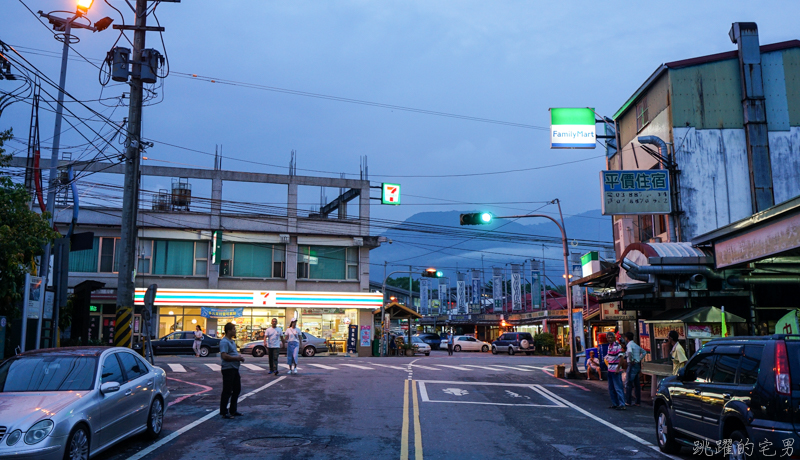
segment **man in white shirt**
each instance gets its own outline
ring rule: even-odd
[[[268,351],[270,373],[273,374],[278,375],[278,357],[282,339],[282,332],[281,328],[277,327],[278,321],[276,318],[272,318],[271,327],[265,330],[264,345]]]

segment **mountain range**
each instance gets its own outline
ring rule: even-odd
[[[401,270],[409,265],[414,265],[413,272],[420,271],[425,267],[436,267],[452,278],[459,271],[484,268],[487,278],[491,276],[491,268],[532,259],[545,260],[545,270],[551,273],[563,273],[563,254],[560,231],[555,224],[543,218],[509,219],[498,219],[488,225],[472,226],[459,226],[460,211],[422,212],[413,215],[400,224],[389,227],[379,234],[390,240],[370,252],[371,270],[371,280],[382,280],[383,271],[377,266],[388,262],[388,271]],[[580,214],[565,216],[564,223],[571,253],[580,255],[593,250],[599,251],[601,259],[613,257],[612,222],[610,216],[602,216],[600,210],[592,210]],[[557,285],[562,278],[549,276]],[[558,220],[558,214],[547,214]]]

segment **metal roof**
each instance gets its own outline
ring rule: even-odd
[[[714,62],[737,58],[739,52],[735,50],[726,52],[703,56],[677,61],[668,62],[659,66],[653,73],[634,93],[619,109],[612,118],[616,120],[629,108],[631,104],[637,100],[641,94],[645,92],[662,74],[668,70],[672,70]],[[787,41],[760,46],[761,53],[765,53],[792,48],[800,48],[800,40],[790,40]]]
[[[688,242],[679,242],[677,243],[645,243],[649,246],[657,253],[659,257],[706,257],[707,254],[701,250],[692,246],[692,244]]]

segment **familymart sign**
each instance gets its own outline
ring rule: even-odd
[[[596,143],[595,114],[593,108],[550,108],[551,120],[551,149],[595,149]]]

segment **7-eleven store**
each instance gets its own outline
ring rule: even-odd
[[[381,307],[382,297],[381,293],[343,292],[214,290],[190,289],[157,289],[155,304],[158,314],[158,336],[162,337],[174,331],[193,331],[198,324],[209,335],[222,337],[225,323],[232,322],[237,326],[237,344],[241,346],[245,342],[263,339],[263,330],[269,327],[273,318],[277,318],[280,327],[285,328],[296,315],[299,328],[317,337],[328,339],[329,343],[341,351],[345,350],[349,325],[359,326],[359,354],[364,355],[370,353],[369,342],[374,335],[371,311]],[[137,288],[135,294],[135,305],[143,305],[146,288]]]

